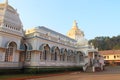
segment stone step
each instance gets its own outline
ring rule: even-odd
[[[92,72],[92,67],[87,67],[86,72]]]

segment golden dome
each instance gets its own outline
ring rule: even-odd
[[[78,39],[78,36],[79,38],[84,37],[84,32],[82,31],[78,28],[76,20],[74,20],[72,28],[67,32],[67,36],[74,39]]]

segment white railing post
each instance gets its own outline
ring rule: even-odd
[[[95,72],[94,60],[95,56],[93,51],[93,60],[92,71]]]

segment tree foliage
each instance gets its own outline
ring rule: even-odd
[[[120,49],[120,35],[118,36],[114,36],[111,38],[107,36],[107,37],[102,36],[100,37],[95,37],[94,39],[90,40],[89,39],[89,43],[94,43],[92,44],[96,47],[94,48],[98,48],[100,50],[107,50],[116,49],[114,50]]]

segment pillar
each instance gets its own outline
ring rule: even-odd
[[[95,67],[93,63],[92,67],[92,71],[95,72]],[[93,54],[93,62],[94,64],[95,55],[94,51]]]

